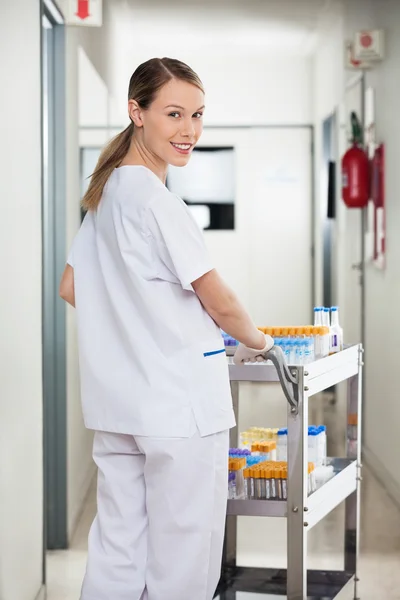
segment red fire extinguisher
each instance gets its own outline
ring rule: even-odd
[[[363,208],[367,206],[370,194],[369,175],[369,160],[367,154],[362,146],[362,136],[360,123],[355,113],[351,113],[352,129],[353,133],[352,138],[353,145],[344,155],[342,159],[342,194],[344,202],[348,208]]]

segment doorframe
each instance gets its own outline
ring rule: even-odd
[[[251,130],[254,129],[280,129],[299,130],[297,129],[309,130],[310,134],[310,201],[311,219],[310,226],[311,230],[310,249],[311,272],[310,291],[312,304],[316,305],[316,231],[315,227],[316,223],[316,197],[315,174],[316,170],[315,159],[315,128],[313,124],[291,124],[286,123],[282,124],[262,124],[240,125],[205,125],[203,130],[212,129],[222,130],[227,129]],[[310,323],[313,323],[314,314],[312,305],[309,313]]]
[[[65,29],[62,14],[53,0],[41,0],[40,7],[41,42],[42,121],[42,258],[43,286],[42,314],[43,364],[43,436],[44,458],[44,550],[43,583],[46,579],[46,549],[65,549],[68,543],[67,524],[67,421],[66,372],[66,313],[64,304],[58,296],[59,281],[65,264],[66,233],[65,226],[66,197],[65,192],[66,167],[65,94]],[[43,28],[44,17],[51,23],[51,41],[52,49],[46,66],[44,59],[45,42]],[[46,107],[44,91],[46,79],[49,85]],[[44,129],[47,118],[48,122],[47,140]],[[47,155],[44,144],[48,142]]]

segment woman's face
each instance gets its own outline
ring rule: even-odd
[[[202,91],[194,85],[180,80],[173,79],[161,88],[153,102],[147,110],[140,111],[142,123],[142,138],[146,150],[164,162],[176,166],[185,166],[188,162],[194,147],[202,134],[203,128],[204,95]]]

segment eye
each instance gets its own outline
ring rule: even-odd
[[[179,118],[180,114],[179,112],[174,112],[176,111],[172,112],[167,116],[170,116],[174,118],[178,118],[177,117]]]
[[[198,119],[201,119],[203,115],[203,113],[201,112],[195,112],[193,116]]]

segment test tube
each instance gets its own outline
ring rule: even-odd
[[[271,441],[270,444],[270,460],[272,461],[276,461],[277,459],[277,445],[276,441]]]
[[[271,460],[270,451],[270,442],[266,441],[265,443],[264,441],[264,452],[265,460],[267,461]]]
[[[287,362],[291,365],[296,365],[297,358],[296,353],[296,339],[297,338],[293,337],[292,338],[288,338],[287,349],[288,347],[286,358]]]
[[[266,485],[265,470],[263,467],[260,471],[261,492],[261,498],[259,499],[265,500],[266,498]]]
[[[262,493],[261,476],[261,472],[259,468],[257,468],[255,472],[255,496],[257,500],[263,499],[262,498]]]
[[[245,457],[241,457],[238,461],[238,470],[236,476],[236,498],[238,499],[242,499],[245,497],[244,476],[244,470],[246,466],[246,459]]]
[[[270,482],[271,480],[270,491],[271,491],[270,498],[272,500],[276,500],[277,498],[277,489],[275,476],[274,469],[271,469],[271,477]]]
[[[246,500],[251,498],[251,493],[250,474],[250,468],[247,468],[243,470],[244,484],[245,496]]]
[[[246,465],[246,457],[235,457],[229,459],[229,473],[228,488],[229,492],[228,497],[231,499],[239,499],[244,498],[245,492],[244,485],[243,470]]]
[[[282,470],[282,498],[283,500],[287,500],[287,478],[288,474],[287,467],[284,467]]]
[[[265,470],[265,494],[266,500],[272,499],[271,498],[271,491],[272,493],[271,486],[271,470],[268,466]]]
[[[317,360],[322,357],[321,356],[321,348],[320,331],[320,327],[318,326],[313,326],[312,328],[312,332],[314,343],[314,359]]]
[[[250,470],[250,499],[255,499],[255,467],[252,467]]]
[[[259,444],[259,454],[264,460],[265,456],[265,442],[263,441],[262,440]]]
[[[259,456],[260,454],[260,444],[257,442],[256,442],[252,444],[251,449],[251,454],[254,456]]]
[[[314,493],[316,490],[316,485],[315,472],[315,467],[313,463],[309,463],[308,466],[308,470],[309,484],[308,489],[310,494]]]
[[[282,476],[281,469],[279,468],[275,468],[274,470],[274,474],[276,489],[276,499],[281,500],[282,498]]]
[[[229,472],[228,481],[228,499],[233,499],[234,497],[234,474],[233,472]]]

